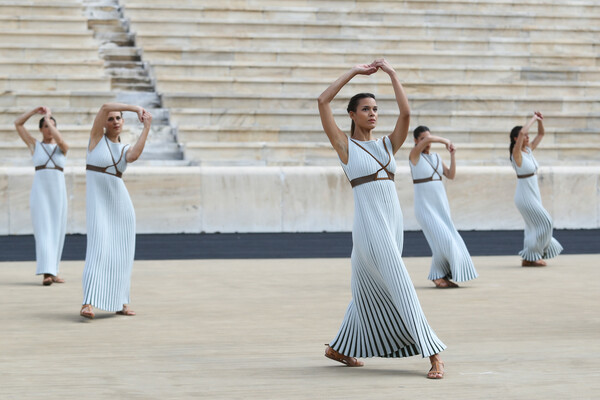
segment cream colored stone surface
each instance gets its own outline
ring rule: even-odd
[[[546,269],[519,268],[519,257],[474,257],[480,277],[457,290],[436,290],[426,279],[430,258],[404,258],[428,322],[448,347],[442,354],[447,374],[440,382],[425,379],[428,361],[417,356],[404,359],[367,358],[363,368],[348,368],[323,357],[324,346],[337,332],[350,298],[350,259],[204,260],[136,261],[133,268],[131,306],[138,314],[134,317],[123,317],[98,310],[96,320],[83,320],[78,314],[82,298],[81,277],[84,261],[62,262],[60,271],[67,283],[44,288],[35,273],[35,262],[0,263],[0,318],[3,332],[0,336],[0,397],[10,399],[166,399],[427,399],[588,400],[597,399],[600,349],[597,338],[600,325],[596,306],[600,280],[599,255],[562,255],[550,261]]]
[[[9,188],[9,176],[6,174],[0,174],[0,231],[0,235],[8,235],[10,231],[10,213],[11,209],[9,201],[10,200],[8,188]]]
[[[350,186],[340,167],[152,167],[131,165],[123,176],[136,210],[138,233],[221,232],[294,232],[347,231],[351,229],[354,205]],[[513,202],[516,179],[511,167],[458,167],[456,180],[445,182],[453,219],[458,229],[469,230],[522,229],[524,225],[521,217]],[[540,172],[540,186],[543,204],[553,217],[556,228],[600,228],[600,169],[596,167],[541,167]],[[29,195],[33,173],[32,167],[0,168],[0,182],[6,182],[5,197],[8,201],[1,204],[0,214],[9,221],[5,234],[32,234],[29,212]],[[81,167],[69,167],[65,170],[69,202],[68,233],[85,233],[85,170]],[[396,186],[404,217],[404,227],[408,230],[420,230],[414,216],[413,187],[408,167],[399,163],[396,175]]]

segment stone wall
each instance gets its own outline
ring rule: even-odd
[[[138,233],[261,232],[299,232],[348,231],[352,229],[353,200],[350,186],[340,167],[167,167],[131,166],[125,174],[124,178],[136,209]],[[458,167],[456,180],[445,182],[454,219],[458,230],[523,229],[523,222],[513,202],[515,175],[510,167]],[[540,187],[544,205],[553,217],[557,228],[600,228],[600,167],[574,167],[542,167],[539,172]],[[0,235],[32,233],[29,205],[29,195],[33,177],[33,168],[13,167],[0,167]],[[85,170],[81,167],[67,167],[65,172],[69,202],[67,233],[85,233]],[[408,167],[400,167],[396,175],[396,184],[404,216],[405,230],[419,230],[413,211],[413,190]]]

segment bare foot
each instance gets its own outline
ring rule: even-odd
[[[57,276],[52,276],[52,281],[55,283],[65,283],[65,280]]]

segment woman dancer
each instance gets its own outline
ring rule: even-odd
[[[432,252],[432,261],[428,279],[432,280],[437,288],[455,288],[459,286],[449,279],[453,279],[458,282],[474,279],[478,276],[475,270],[472,260],[463,240],[455,228],[450,215],[450,210],[444,186],[442,182],[442,175],[450,179],[454,179],[456,171],[455,156],[455,146],[447,139],[431,135],[429,129],[425,126],[419,126],[413,132],[415,144],[409,155],[409,163],[414,185],[414,199],[415,215],[423,231]],[[443,143],[446,147],[450,154],[450,168],[444,163],[438,153],[430,153],[431,143]]]
[[[339,331],[325,351],[326,357],[353,367],[359,367],[365,365],[355,357],[404,357],[419,354],[429,357],[432,366],[427,375],[430,379],[442,379],[444,374],[443,365],[439,353],[446,348],[430,327],[422,311],[413,285],[401,259],[403,243],[403,219],[393,179],[396,166],[394,156],[406,139],[410,117],[410,110],[406,95],[395,71],[385,59],[379,59],[370,64],[356,66],[344,74],[320,95],[318,103],[323,128],[340,159],[342,166],[353,188],[355,207],[353,232],[352,269],[352,298]],[[367,93],[356,94],[350,101],[347,110],[352,121],[350,138],[336,125],[330,104],[339,91],[356,75],[371,75],[380,69],[389,75],[400,111],[400,115],[393,131],[389,136],[374,140],[371,134],[377,123],[378,110],[374,95]]]
[[[20,116],[15,122],[16,131],[32,153],[35,167],[35,173],[30,198],[30,207],[36,247],[37,276],[43,274],[43,285],[47,286],[53,283],[64,283],[63,279],[58,276],[59,264],[62,254],[66,229],[67,213],[67,202],[65,181],[63,172],[67,152],[69,147],[56,127],[56,121],[48,107],[40,106]],[[42,142],[36,140],[24,126],[27,120],[35,114],[43,114],[39,122],[39,129],[42,134]]]
[[[563,248],[557,240],[552,237],[553,229],[553,223],[549,214],[542,205],[536,172],[537,172],[538,164],[532,153],[540,143],[545,133],[542,114],[536,111],[530,121],[524,127],[515,125],[510,134],[510,159],[517,174],[517,186],[514,201],[525,222],[524,237],[524,248],[518,253],[522,258],[522,267],[542,267],[547,265],[544,260],[555,257],[562,252]],[[537,120],[538,132],[534,140],[530,144],[528,130]]]
[[[96,116],[91,132],[87,156],[86,189],[87,247],[83,281],[84,297],[80,315],[87,318],[95,318],[92,306],[108,311],[115,311],[121,315],[134,316],[135,312],[128,307],[131,275],[135,249],[135,214],[133,205],[121,176],[128,164],[137,160],[143,151],[153,116],[140,106],[113,103],[109,103],[102,106]],[[144,126],[140,136],[134,146],[120,144],[120,135],[124,122],[122,111],[136,112]]]

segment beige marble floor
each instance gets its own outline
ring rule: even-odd
[[[365,368],[348,369],[323,357],[324,346],[335,334],[349,300],[349,259],[145,261],[135,262],[132,287],[132,306],[139,314],[135,317],[122,317],[100,311],[94,321],[80,319],[82,262],[63,262],[62,275],[68,283],[42,288],[33,262],[0,263],[0,399],[419,399],[593,399],[600,394],[600,255],[570,255],[551,260],[548,268],[528,269],[518,267],[519,257],[475,257],[480,278],[456,290],[437,290],[426,280],[429,258],[409,258],[405,260],[429,322],[449,348],[443,354],[447,370],[446,380],[431,381],[424,378],[429,363],[418,357],[403,360],[367,359]]]

